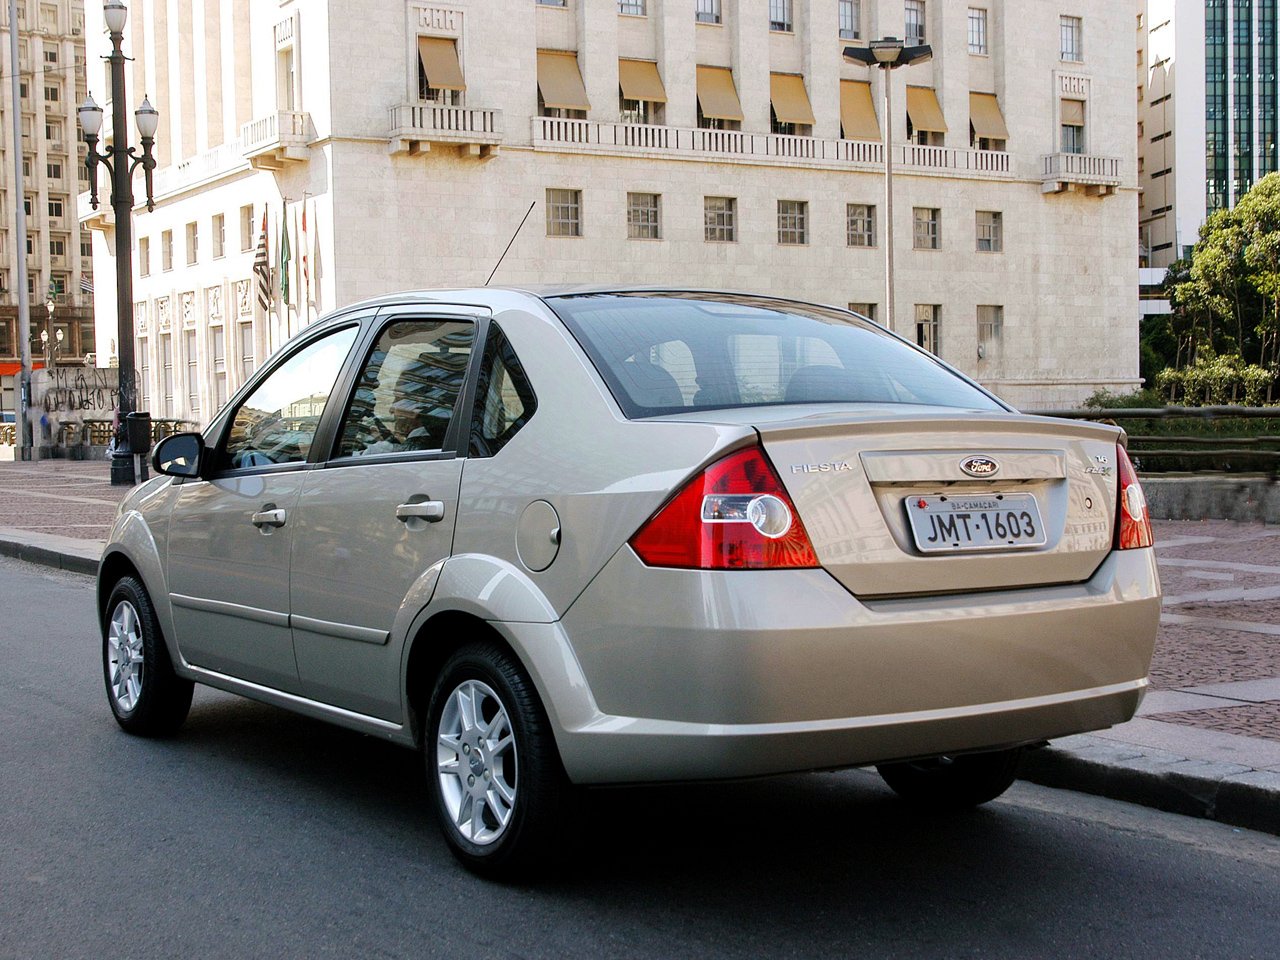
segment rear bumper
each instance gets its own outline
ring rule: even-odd
[[[1131,718],[1143,694],[1159,618],[1159,586],[1152,549],[1112,553],[1087,583],[935,599],[860,603],[822,570],[707,573],[648,569],[626,548],[608,564],[559,625],[543,625],[520,642],[553,720],[565,766],[574,781],[590,783],[737,777],[851,765],[1016,744],[1107,727]],[[535,626],[508,624],[516,635]]]

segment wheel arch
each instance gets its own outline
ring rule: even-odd
[[[114,527],[112,537],[100,562],[97,580],[97,609],[99,625],[103,623],[111,590],[122,576],[132,575],[140,581],[149,596],[175,669],[181,671],[185,665],[177,648],[172,616],[172,610],[159,549],[149,526],[141,515],[135,512],[121,518]]]

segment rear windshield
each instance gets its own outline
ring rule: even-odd
[[[636,418],[690,411],[779,404],[858,403],[924,404],[978,410],[1002,410],[1000,404],[926,355],[893,338],[877,326],[842,311],[734,295],[645,293],[566,296],[547,300],[591,358],[627,417]]]

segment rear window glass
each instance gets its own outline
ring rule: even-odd
[[[978,410],[1003,410],[998,403],[924,353],[902,343],[879,328],[842,311],[734,295],[644,293],[570,296],[548,301],[586,351],[627,416],[633,418],[707,409],[795,403],[892,403],[933,405]]]

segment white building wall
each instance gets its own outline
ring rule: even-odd
[[[191,293],[202,351],[209,331],[239,308],[238,285],[252,278],[252,252],[239,251],[239,207],[253,203],[255,244],[264,206],[269,212],[272,264],[277,267],[279,221],[287,217],[294,249],[292,307],[253,311],[259,353],[256,362],[309,319],[358,299],[398,289],[483,283],[531,202],[535,208],[494,283],[605,282],[729,287],[828,302],[884,304],[883,181],[879,163],[840,160],[839,78],[871,79],[877,112],[882,112],[879,72],[842,62],[834,0],[798,2],[795,34],[770,33],[766,0],[726,1],[722,25],[696,25],[693,0],[649,0],[647,17],[621,17],[607,0],[569,0],[563,10],[521,0],[452,3],[405,0],[248,4],[241,0],[146,0],[163,5],[167,24],[217,8],[218,37],[204,33],[206,69],[194,75],[194,92],[171,92],[169,110],[189,100],[193,117],[161,126],[173,158],[158,175],[156,211],[135,210],[135,235],[151,237],[152,274],[135,279],[135,298],[153,319],[162,300],[180,328],[182,295]],[[895,141],[906,140],[905,87],[933,84],[949,125],[943,149],[921,153],[895,177],[898,331],[914,337],[914,304],[941,304],[941,355],[1021,405],[1057,406],[1076,402],[1100,387],[1127,390],[1137,378],[1136,160],[1132,13],[1103,0],[989,0],[988,56],[967,53],[967,7],[932,0],[927,26],[937,59],[894,75]],[[731,67],[754,149],[715,156],[674,146],[642,151],[546,140],[536,120],[538,48],[577,50],[591,105],[584,137],[613,136],[617,112],[617,57],[655,59],[668,94],[664,122],[692,137],[696,112],[694,68],[698,63]],[[498,143],[424,133],[403,151],[391,141],[391,108],[417,100],[417,35],[455,35],[466,80],[465,107],[501,111]],[[1068,86],[1087,101],[1089,150],[1117,160],[1118,184],[1045,180],[1046,156],[1058,151],[1058,100]],[[295,106],[308,115],[305,144],[254,156],[241,123],[274,115],[284,99],[278,85],[278,25],[292,17],[298,86]],[[1005,173],[970,170],[968,119],[969,91],[996,93],[1011,132]],[[769,137],[769,71],[802,73],[815,115],[814,141]],[[582,190],[583,237],[546,237],[544,193],[554,187]],[[627,240],[626,198],[629,191],[661,194],[662,240]],[[736,196],[740,228],[735,244],[704,240],[703,197]],[[810,236],[802,247],[777,244],[777,203],[779,199],[808,201]],[[873,249],[849,248],[845,236],[845,204],[875,204],[879,244]],[[863,37],[902,32],[902,0],[864,0]],[[983,303],[1003,306],[1004,334],[999,348],[978,359],[976,310]],[[912,207],[941,209],[942,249],[912,251]],[[1058,16],[1078,14],[1085,22],[1085,62],[1058,61]],[[312,303],[298,308],[300,241],[295,224],[304,202],[309,217]],[[1003,214],[1003,253],[977,253],[974,216],[981,209]],[[174,43],[150,23],[142,56],[147,73]],[[215,213],[226,216],[228,255],[213,261],[207,238]],[[195,221],[201,232],[201,259],[188,268],[183,251],[186,223]],[[211,360],[200,357],[200,419],[212,410]],[[251,64],[230,72],[227,59],[241,56],[240,14],[246,13]],[[175,268],[159,272],[160,233],[174,234]],[[224,133],[221,145],[207,132],[186,138],[197,114]],[[207,290],[222,289],[223,317],[209,317]],[[220,43],[222,70],[209,71],[211,40]],[[222,90],[219,110],[203,82],[211,75]],[[228,389],[239,377],[228,336]],[[816,151],[818,157],[779,157],[778,149]],[[156,351],[155,327],[150,325],[146,348]]]

